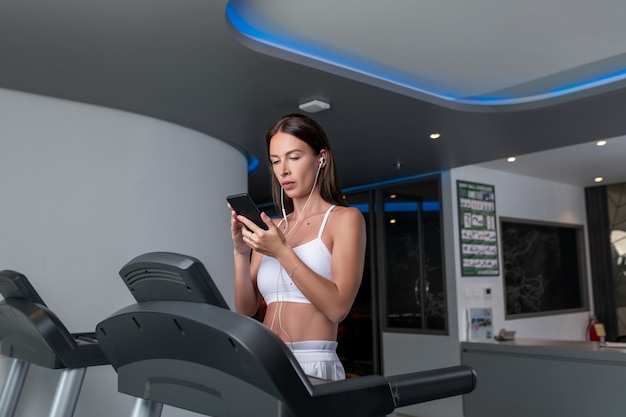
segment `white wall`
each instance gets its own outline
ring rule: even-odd
[[[457,202],[456,189],[456,180],[462,180],[487,184],[495,186],[496,212],[498,218],[505,217],[571,224],[583,225],[587,243],[587,227],[584,188],[472,166],[451,170],[453,202]],[[585,333],[589,312],[553,315],[526,319],[505,320],[503,276],[501,266],[499,275],[491,277],[462,277],[458,267],[460,260],[459,250],[455,250],[454,257],[457,268],[456,278],[457,284],[459,335],[460,340],[466,340],[466,308],[471,307],[493,307],[494,328],[497,332],[501,328],[517,331],[517,337],[528,338],[571,340],[585,340]],[[588,247],[586,243],[588,290],[591,295]],[[458,210],[454,203],[454,230],[458,230]],[[483,288],[491,288],[493,295],[491,299],[484,299]],[[460,248],[459,235],[454,233],[454,248]],[[592,298],[590,294],[589,299],[590,306]],[[498,237],[500,233],[498,221]]]
[[[232,247],[225,196],[247,190],[247,166],[245,156],[225,143],[192,130],[146,117],[109,109],[0,89],[0,269],[14,269],[26,275],[50,308],[72,332],[94,331],[97,323],[133,301],[118,274],[119,269],[133,257],[149,251],[174,251],[197,257],[203,262],[227,300],[232,305]],[[88,369],[75,417],[130,415],[132,398],[117,392],[117,377],[110,366]],[[32,366],[16,416],[46,415],[60,372]],[[163,416],[187,415],[191,413],[166,407]],[[0,359],[0,377],[4,381],[8,359]]]

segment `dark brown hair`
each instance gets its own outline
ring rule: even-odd
[[[289,134],[303,141],[309,145],[313,151],[315,155],[319,155],[322,150],[326,150],[324,165],[321,170],[318,181],[318,187],[322,198],[329,203],[341,206],[347,205],[344,200],[335,167],[334,160],[329,141],[325,132],[321,126],[310,117],[300,114],[289,114],[278,120],[266,133],[266,146],[268,158],[271,138],[279,132]],[[279,213],[281,210],[281,186],[279,181],[272,172],[272,193],[275,206]],[[293,211],[293,200],[285,195],[285,199],[284,203],[286,212]]]

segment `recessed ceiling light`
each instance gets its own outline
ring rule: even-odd
[[[390,219],[389,222],[390,224],[394,224],[398,221],[395,219]]]
[[[431,133],[430,136],[431,139],[436,140],[434,139],[439,139],[441,135],[439,134],[441,133]]]
[[[316,113],[330,108],[330,104],[326,102],[319,100],[315,99],[306,102],[299,105],[299,109],[306,112],[311,113]]]
[[[507,162],[514,162],[516,161],[516,157],[512,156],[507,158]]]
[[[605,140],[599,140],[596,142],[596,146],[605,146],[607,143],[607,141]]]
[[[604,179],[603,177],[599,176],[595,178],[594,177],[594,182],[599,183],[603,181]]]

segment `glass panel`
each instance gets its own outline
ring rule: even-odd
[[[615,299],[618,321],[618,335],[620,335],[619,341],[626,341],[626,233],[626,184],[607,185],[608,208],[609,214],[610,235],[612,251],[612,261]]]
[[[425,295],[425,316],[426,320],[424,329],[428,330],[447,332],[447,316],[444,269],[443,266],[443,241],[441,221],[441,214],[439,201],[431,201],[423,201],[422,220],[422,224],[424,259],[424,286],[423,290]]]
[[[384,316],[386,328],[413,330],[438,333],[447,332],[446,304],[443,265],[439,182],[436,178],[408,184],[387,187],[382,190],[383,205],[384,209],[382,214],[384,251],[383,257],[385,278]]]
[[[347,202],[350,206],[357,207],[363,214],[365,219],[368,238],[362,282],[351,311],[346,319],[340,323],[338,335],[339,344],[337,350],[348,376],[370,375],[378,372],[379,366],[375,355],[378,338],[377,323],[375,319],[378,315],[373,311],[377,304],[373,299],[374,293],[372,289],[374,285],[374,279],[371,266],[371,248],[374,244],[371,240],[370,201],[370,192],[347,195]]]
[[[423,328],[422,304],[423,300],[422,283],[422,263],[419,209],[421,201],[406,195],[400,195],[386,190],[383,192],[384,198],[384,224],[386,263],[386,277],[387,289],[386,293],[387,319],[387,326],[394,327],[419,329]]]

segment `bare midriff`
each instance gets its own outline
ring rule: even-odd
[[[317,308],[310,304],[287,302],[275,302],[268,305],[264,319],[264,324],[268,327],[285,342],[294,342],[314,340],[336,341],[337,335],[337,324],[332,322],[320,312]]]

